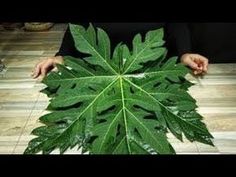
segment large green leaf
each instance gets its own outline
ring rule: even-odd
[[[37,128],[31,133],[38,136],[30,141],[25,153],[36,153],[41,152],[47,154],[58,148],[62,154],[69,148],[79,145],[83,152],[88,152],[91,154],[173,154],[175,152],[168,140],[166,133],[171,131],[178,139],[182,140],[183,135],[191,141],[197,141],[208,144],[213,145],[211,139],[213,138],[202,121],[202,116],[195,111],[197,107],[196,102],[188,93],[188,88],[192,85],[184,77],[189,71],[186,67],[181,64],[177,64],[177,58],[173,57],[165,61],[167,51],[163,46],[163,29],[159,29],[147,32],[143,42],[140,34],[135,36],[133,42],[133,48],[131,51],[125,44],[119,43],[111,55],[109,36],[101,29],[95,30],[91,24],[87,29],[81,26],[70,24],[70,29],[74,39],[77,50],[88,55],[85,59],[80,59],[69,56],[64,57],[64,65],[58,65],[58,71],[49,73],[43,81],[47,88],[43,91],[51,97],[50,103],[47,109],[52,112],[39,118],[46,125]]]

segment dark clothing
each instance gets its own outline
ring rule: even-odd
[[[172,23],[171,33],[173,34],[174,38],[173,42],[175,47],[176,47],[177,53],[180,56],[185,53],[197,53],[202,55],[208,58],[210,63],[234,63],[236,60],[236,23],[179,23]]]
[[[236,56],[236,23],[93,23],[94,27],[99,27],[105,30],[108,34],[111,40],[111,45],[112,49],[121,41],[126,44],[131,48],[133,38],[137,33],[141,33],[143,37],[144,34],[150,30],[157,29],[163,27],[165,31],[165,35],[164,39],[166,42],[165,46],[168,50],[168,56],[172,56],[176,55],[180,56],[185,53],[197,53],[203,55],[209,59],[210,63],[231,62],[235,62]],[[60,56],[70,55],[76,57],[83,57],[83,54],[82,54],[76,50],[72,36],[68,28],[65,34],[59,52],[55,55],[62,55]],[[81,23],[79,24],[88,27],[88,23]]]

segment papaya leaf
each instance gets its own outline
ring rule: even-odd
[[[101,29],[95,29],[91,24],[86,30],[83,26],[70,24],[70,28],[75,44],[77,50],[88,55],[88,57],[80,59],[69,56],[64,56],[64,65],[57,65],[58,71],[51,72],[44,78],[43,82],[47,87],[42,91],[50,97],[50,103],[47,108],[52,112],[40,117],[40,121],[45,125],[35,129],[31,133],[37,137],[30,141],[24,154],[33,154],[41,152],[47,154],[58,148],[62,154],[68,149],[77,146],[82,149],[82,152],[88,152],[91,154],[174,154],[175,152],[168,140],[166,133],[170,132],[177,138],[182,141],[184,135],[188,140],[213,145],[212,136],[207,129],[206,125],[202,121],[202,116],[195,111],[197,107],[196,102],[187,91],[192,84],[184,78],[189,71],[186,67],[177,62],[177,57],[173,57],[167,60],[165,59],[167,51],[164,46],[163,35],[164,37],[163,29],[152,30],[147,33],[144,40],[139,33],[134,37],[132,51],[125,44],[119,43],[112,53],[110,46],[110,40],[106,32]]]

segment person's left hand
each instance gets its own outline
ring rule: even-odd
[[[208,59],[205,57],[201,55],[197,54],[191,54],[187,53],[187,54],[182,55],[180,61],[181,59],[181,63],[182,63],[187,66],[188,66],[193,70],[193,74],[197,75],[202,74],[203,74],[207,73],[208,67]]]

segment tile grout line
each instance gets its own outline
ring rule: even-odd
[[[19,143],[23,133],[24,133],[26,127],[30,119],[35,108],[37,104],[39,99],[40,93],[38,93],[38,95],[33,107],[32,108],[28,117],[25,124],[24,125],[21,132],[16,144],[12,152],[12,154],[14,154],[17,147]]]
[[[197,153],[200,154],[200,152],[199,147],[198,147],[196,142],[194,142],[194,144],[197,150]]]

